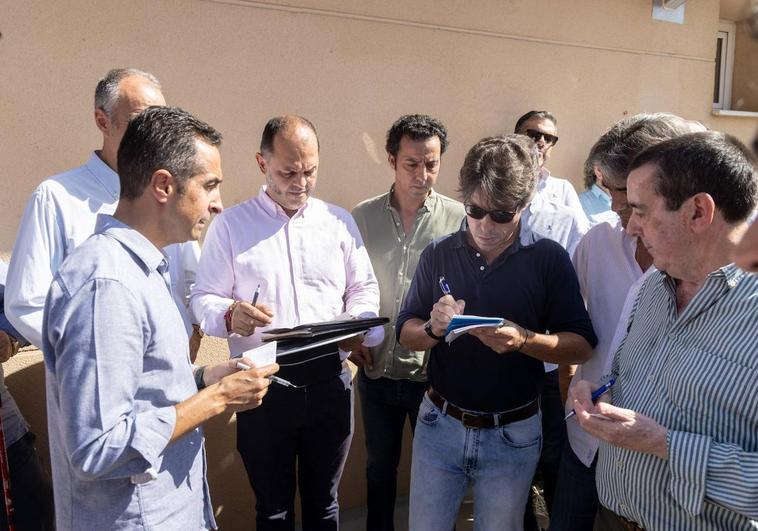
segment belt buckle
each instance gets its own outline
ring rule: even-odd
[[[468,419],[475,419],[479,417],[477,415],[463,411],[461,413],[461,422],[464,427],[470,429],[478,429],[481,427],[469,424]]]

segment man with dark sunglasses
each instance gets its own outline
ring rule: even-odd
[[[543,363],[587,359],[596,340],[569,257],[559,244],[545,239],[526,245],[519,239],[522,215],[533,196],[537,178],[537,152],[533,142],[520,135],[483,139],[470,150],[460,171],[459,186],[467,215],[459,231],[431,243],[422,254],[395,328],[401,345],[412,350],[431,349],[428,373],[430,388],[422,402],[414,435],[410,500],[410,528],[415,531],[452,529],[469,482],[473,486],[476,527],[482,530],[521,529],[531,481],[540,456],[542,434],[539,395],[544,379]],[[502,327],[474,329],[447,344],[444,335],[453,315],[465,313],[505,319]]]
[[[548,111],[541,111],[531,110],[519,118],[514,129],[514,133],[528,136],[536,143],[539,153],[539,167],[540,177],[537,183],[536,195],[551,203],[563,205],[576,212],[580,225],[585,225],[589,223],[584,214],[577,194],[571,183],[565,179],[553,177],[545,166],[550,157],[553,148],[559,140],[557,126],[557,120],[553,114]]]

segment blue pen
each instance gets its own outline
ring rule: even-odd
[[[439,285],[444,295],[452,295],[450,288],[444,276],[440,276],[439,279]]]
[[[611,377],[611,379],[592,393],[591,398],[594,405],[600,396],[607,392],[614,384],[616,380],[615,377]],[[567,420],[576,414],[575,410],[572,409],[565,417],[564,420]]]
[[[261,286],[262,285],[258,284],[253,296],[252,301],[252,306],[255,306],[259,297],[261,288]]]

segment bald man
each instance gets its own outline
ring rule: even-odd
[[[376,316],[379,308],[379,290],[367,252],[352,216],[345,210],[312,197],[319,168],[319,144],[313,124],[299,115],[272,118],[265,127],[256,160],[266,182],[257,196],[224,211],[212,222],[205,240],[190,304],[205,333],[227,338],[232,357],[261,344],[261,331],[268,327],[288,327],[338,318]],[[294,530],[294,500],[296,485],[300,488],[303,529],[338,530],[337,490],[352,436],[352,377],[344,362],[349,352],[360,344],[360,340],[279,357],[280,375],[297,387],[270,386],[266,403],[257,410],[237,415],[237,445],[256,496],[256,521],[258,530]],[[363,341],[363,346],[376,346],[384,336],[380,327],[374,337],[370,332]]]

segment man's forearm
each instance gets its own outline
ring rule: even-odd
[[[569,332],[560,332],[553,334],[539,334],[528,331],[529,337],[519,350],[523,353],[548,363],[565,364],[577,364],[582,363],[591,357],[592,349],[589,343],[580,335]]]
[[[203,423],[224,411],[227,406],[219,390],[219,385],[215,384],[200,391],[186,400],[176,405],[176,420],[173,431],[171,435],[170,442],[174,442]]]
[[[401,345],[409,350],[418,351],[422,351],[430,349],[436,345],[439,341],[432,338],[424,331],[425,321],[417,318],[406,320],[402,327],[399,340]],[[435,334],[441,334],[445,331],[435,331]]]

